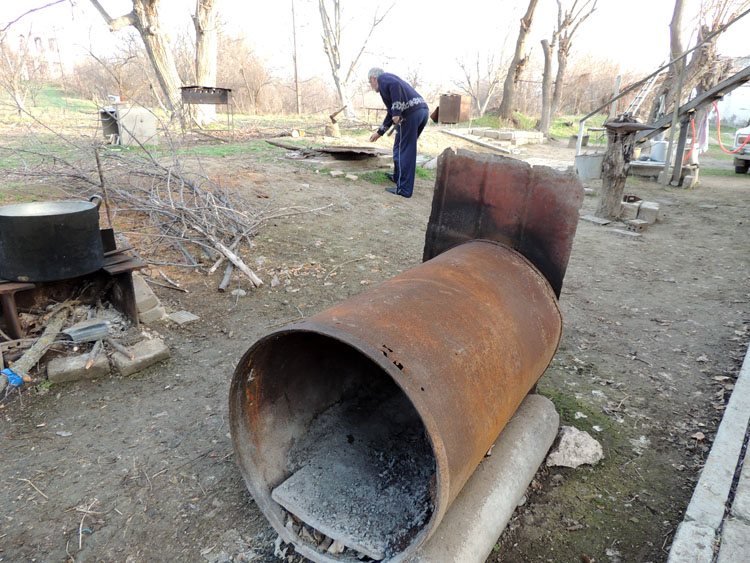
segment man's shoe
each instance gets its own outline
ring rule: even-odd
[[[387,172],[386,171],[385,175],[391,182],[396,183],[397,183],[395,177],[393,173]]]
[[[398,195],[398,188],[396,187],[388,187],[384,190],[395,195]]]

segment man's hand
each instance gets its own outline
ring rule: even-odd
[[[392,120],[395,125],[399,125],[401,123],[402,119],[402,117],[400,116],[394,116],[392,119]]]
[[[381,136],[378,132],[374,132],[370,137],[370,142],[374,142],[378,140]]]

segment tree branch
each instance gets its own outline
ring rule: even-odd
[[[32,13],[55,5],[61,3],[69,1],[70,0],[56,0],[43,6],[31,9],[22,14],[15,19],[6,24],[3,28],[0,29],[0,35],[6,31],[14,24],[24,17]]]

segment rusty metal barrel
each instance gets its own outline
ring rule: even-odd
[[[477,240],[459,245],[422,264],[314,316],[275,331],[260,339],[246,352],[235,371],[230,392],[230,416],[232,440],[243,477],[259,508],[285,541],[313,561],[358,561],[357,556],[399,562],[411,555],[435,530],[444,514],[528,392],[544,372],[557,349],[562,329],[562,318],[555,293],[540,271],[520,253],[501,243]],[[323,533],[347,548],[341,553],[319,550],[315,540]]]

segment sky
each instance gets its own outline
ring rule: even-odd
[[[478,57],[483,63],[490,57],[509,58],[514,48],[520,20],[529,0],[397,0],[381,25],[376,28],[357,68],[357,76],[364,78],[372,65],[403,75],[418,69],[423,80],[449,88],[460,76],[459,60],[475,66]],[[669,25],[675,0],[599,0],[599,7],[577,32],[573,44],[572,58],[590,56],[619,63],[623,68],[647,75],[667,60],[669,48]],[[291,0],[217,0],[222,27],[230,34],[242,34],[267,61],[279,77],[292,74],[292,37]],[[73,6],[63,3],[26,16],[13,26],[14,30],[26,32],[31,27],[35,33],[56,35],[68,60],[83,56],[88,48],[100,55],[116,49],[117,41],[126,31],[110,33],[100,15],[88,0],[75,0]],[[299,72],[302,79],[317,75],[330,78],[330,70],[322,48],[318,2],[314,0],[294,0],[296,14]],[[343,61],[348,62],[359,47],[377,10],[381,13],[394,1],[342,0]],[[162,23],[173,34],[193,34],[190,17],[195,7],[195,0],[162,0]],[[557,8],[555,0],[539,0],[528,45],[533,55],[541,58],[540,39],[550,36],[556,20]],[[729,30],[719,43],[720,54],[730,56],[750,56],[750,15]],[[44,5],[51,0],[0,1],[0,28],[32,7]],[[112,18],[126,14],[132,7],[130,0],[100,0]],[[686,27],[692,28],[699,0],[688,0]]]

